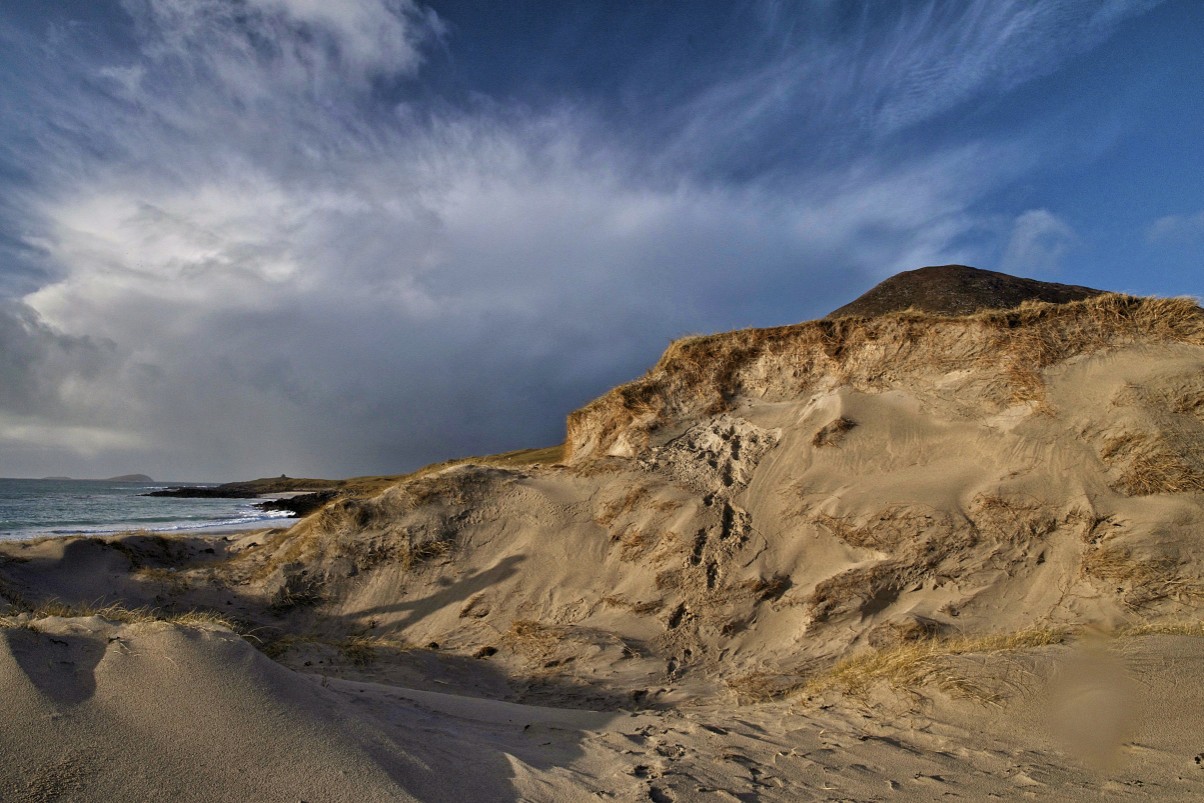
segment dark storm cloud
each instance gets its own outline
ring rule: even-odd
[[[113,358],[113,344],[97,342],[91,338],[65,335],[48,326],[33,309],[18,301],[0,299],[0,343],[5,344],[0,355],[0,411],[21,416],[61,414],[69,403],[62,395],[66,385],[95,381]]]

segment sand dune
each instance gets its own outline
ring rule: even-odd
[[[693,338],[675,344],[649,373],[570,416],[565,463],[522,466],[459,464],[417,474],[373,497],[339,499],[290,529],[211,538],[69,539],[0,546],[0,594],[10,601],[0,679],[16,713],[0,733],[7,755],[29,756],[0,775],[4,799],[107,799],[124,787],[126,799],[455,800],[929,799],[947,793],[972,798],[1195,799],[1204,779],[1194,725],[1201,717],[1204,471],[1204,313],[1191,300],[1139,299],[1087,291],[1076,301],[950,316],[908,311]],[[109,603],[218,611],[245,637],[211,625],[40,616],[49,597],[74,605]]]

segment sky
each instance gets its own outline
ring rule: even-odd
[[[671,340],[688,334],[793,323],[824,315],[898,271],[951,262],[1052,281],[1152,295],[1204,295],[1204,47],[1204,4],[1193,0],[742,1],[212,0],[5,0],[0,18],[0,477],[150,475],[157,479],[222,481],[274,475],[340,477],[408,471],[430,461],[559,443],[566,413],[649,368]]]

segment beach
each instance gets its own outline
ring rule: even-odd
[[[674,344],[652,370],[570,415],[565,446],[444,462],[398,478],[354,481],[297,523],[235,534],[147,533],[0,543],[0,685],[13,713],[0,728],[5,754],[24,757],[0,770],[0,797],[19,800],[179,799],[184,800],[926,800],[951,794],[972,799],[1185,800],[1197,798],[1204,772],[1195,725],[1203,715],[1200,535],[1204,377],[1204,313],[1192,301],[1097,294],[1078,301],[958,315],[907,312],[687,339]]]

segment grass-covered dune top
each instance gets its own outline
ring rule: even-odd
[[[571,463],[602,455],[632,455],[643,451],[658,432],[675,433],[682,423],[733,409],[748,397],[764,401],[795,399],[843,384],[868,393],[901,387],[920,394],[952,372],[965,372],[962,383],[982,404],[1001,410],[1017,402],[1043,403],[1042,370],[1077,356],[1141,344],[1204,343],[1204,312],[1193,298],[1141,298],[1110,292],[1067,303],[1028,302],[1009,310],[986,310],[962,316],[948,316],[909,309],[877,316],[829,318],[788,326],[689,337],[676,341],[642,378],[617,387],[568,417],[566,447]]]
[[[457,465],[470,463],[478,465],[514,467],[546,462],[552,463],[559,462],[563,455],[563,445],[547,447],[522,449],[492,455],[455,458],[428,465],[411,472],[388,475],[367,475],[344,479],[296,478],[284,475],[224,483],[213,487],[195,487],[185,486],[147,494],[163,496],[206,496],[240,498],[253,498],[275,494],[299,493],[319,495],[322,502],[334,498],[371,496],[397,484]]]

